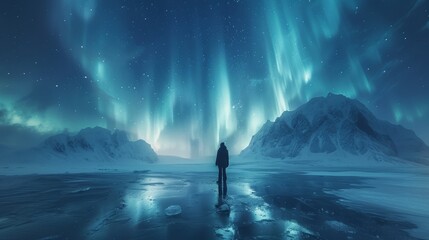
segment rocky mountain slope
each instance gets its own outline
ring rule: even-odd
[[[331,154],[340,153],[352,156],[364,156],[379,159],[385,157],[396,157],[420,163],[429,164],[429,148],[414,132],[403,127],[379,120],[359,101],[350,99],[344,96],[329,93],[327,97],[320,97],[314,98],[294,111],[286,111],[273,122],[268,121],[252,139],[248,147],[242,151],[242,154],[257,154],[276,158],[295,157],[304,155],[319,154]]]
[[[46,154],[50,154],[59,158],[68,158],[83,159],[89,161],[97,161],[126,160],[137,160],[147,162],[154,162],[157,160],[157,156],[149,144],[142,140],[134,141],[129,141],[126,132],[117,130],[112,133],[109,130],[99,127],[89,128],[81,130],[77,135],[72,135],[65,133],[53,136],[47,139],[40,147],[40,151]]]

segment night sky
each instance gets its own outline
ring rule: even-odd
[[[292,110],[316,96],[324,96],[333,91],[360,100],[379,118],[402,125],[415,131],[425,142],[429,143],[429,13],[429,1],[393,0],[342,1],[328,0],[232,0],[228,1],[188,0],[151,1],[139,0],[43,0],[37,1],[1,0],[0,8],[0,146],[25,148],[39,144],[46,136],[65,131],[73,133],[83,128],[98,126],[129,131],[131,137],[145,139],[160,154],[187,156],[214,154],[220,141],[225,141],[232,153],[237,153],[248,144],[252,135],[268,120],[273,120],[286,110]]]

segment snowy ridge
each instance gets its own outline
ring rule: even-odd
[[[418,163],[429,164],[429,147],[410,130],[406,129],[401,126],[392,124],[388,122],[379,120],[359,101],[350,99],[344,96],[330,93],[327,97],[320,97],[314,98],[294,111],[286,111],[273,122],[267,121],[258,133],[254,135],[248,147],[242,151],[242,155],[253,154],[277,158],[283,158],[288,157],[292,158],[324,154],[326,156],[360,156],[381,161],[388,158],[401,158]]]
[[[82,130],[76,135],[72,136],[66,133],[53,136],[46,140],[39,149],[43,153],[56,158],[67,158],[80,159],[90,161],[110,161],[119,159],[124,160],[135,160],[147,162],[154,162],[157,160],[157,156],[149,144],[142,140],[134,141],[129,141],[126,132],[117,130],[112,133],[109,130],[99,127],[87,128]]]

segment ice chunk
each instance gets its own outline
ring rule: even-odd
[[[300,233],[305,233],[310,235],[314,235],[314,233],[298,223],[294,221],[290,221],[289,220],[285,221],[285,232],[287,236],[287,237],[291,237],[293,239],[299,239],[299,236],[302,234]]]
[[[232,226],[228,226],[230,227],[216,229],[215,232],[217,236],[223,239],[234,239],[235,233],[235,231],[233,227]]]
[[[218,212],[230,212],[230,206],[228,204],[225,203],[221,204],[218,208]]]
[[[332,221],[326,221],[325,223],[330,227],[338,231],[346,232],[350,233],[354,233],[354,229],[351,227],[341,222],[334,220],[330,220]]]
[[[180,205],[172,205],[168,207],[165,210],[165,214],[168,216],[173,216],[181,214],[182,210]]]

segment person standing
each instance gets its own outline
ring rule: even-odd
[[[219,196],[221,196],[226,197],[227,193],[227,185],[226,181],[227,179],[226,173],[226,169],[229,165],[229,154],[224,142],[222,142],[217,152],[216,161],[216,167],[217,165],[219,171],[218,174],[218,178],[217,185],[218,183]]]

